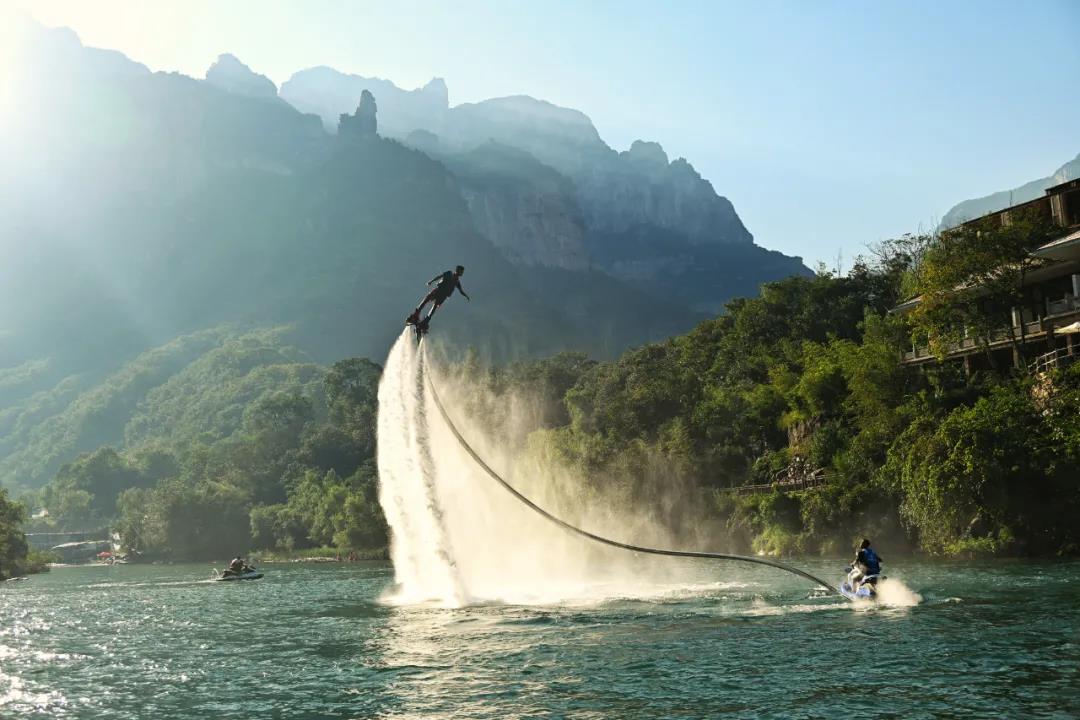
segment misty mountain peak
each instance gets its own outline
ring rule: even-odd
[[[428,83],[421,88],[421,92],[434,98],[443,106],[448,106],[448,88],[444,79],[439,77],[434,77]]]
[[[252,97],[268,99],[277,99],[277,87],[270,79],[263,75],[256,73],[249,67],[232,54],[224,53],[219,56],[206,72],[206,81],[215,86],[230,93]]]
[[[568,126],[578,126],[590,134],[597,134],[590,118],[584,113],[578,110],[559,106],[547,101],[534,98],[527,95],[515,95],[481,101],[476,106],[497,110],[507,115],[513,114],[523,118],[528,118],[561,124]]]
[[[660,167],[666,167],[669,163],[668,156],[659,143],[639,140],[635,140],[631,145],[628,151],[622,154],[635,164],[639,164]]]
[[[29,53],[23,60],[45,75],[61,67],[68,73],[120,77],[149,75],[150,71],[145,65],[131,60],[119,51],[84,46],[76,32],[68,27],[48,28],[29,18],[22,18],[13,26],[16,52]]]

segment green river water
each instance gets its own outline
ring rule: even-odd
[[[643,588],[640,598],[606,597],[601,586],[572,604],[520,606],[491,603],[454,609],[391,605],[381,601],[394,579],[389,564],[267,565],[264,580],[236,583],[208,582],[209,565],[66,567],[19,582],[0,583],[0,717],[7,718],[767,718],[881,717],[1074,718],[1080,714],[1080,563],[934,564],[912,561],[890,563],[886,569],[922,598],[912,606],[859,607],[816,593],[801,579],[767,568],[700,563],[698,583]],[[840,561],[795,563],[823,577],[840,577]]]

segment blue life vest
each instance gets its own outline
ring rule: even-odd
[[[880,561],[874,550],[868,547],[867,548],[860,550],[861,559],[866,566],[868,575],[872,575],[879,574],[881,571]]]

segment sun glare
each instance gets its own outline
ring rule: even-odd
[[[23,51],[26,18],[12,11],[4,9],[0,11],[0,128],[6,125],[13,110],[17,67]]]

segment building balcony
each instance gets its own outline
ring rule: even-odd
[[[1047,315],[1046,319],[1053,319],[1058,316],[1073,313],[1080,310],[1080,298],[1072,295],[1067,295],[1062,298],[1055,300],[1047,300]]]
[[[1080,319],[1080,298],[1071,294],[1057,300],[1047,301],[1047,314],[1040,318],[1024,322],[1022,328],[1015,317],[1011,328],[1004,327],[990,337],[987,342],[982,343],[976,337],[965,337],[950,346],[946,354],[946,359],[958,358],[982,351],[984,344],[993,350],[1009,347],[1015,338],[1025,343],[1045,342],[1052,329],[1064,327]],[[913,346],[903,352],[901,360],[903,364],[920,364],[936,361],[937,357],[925,346]]]

